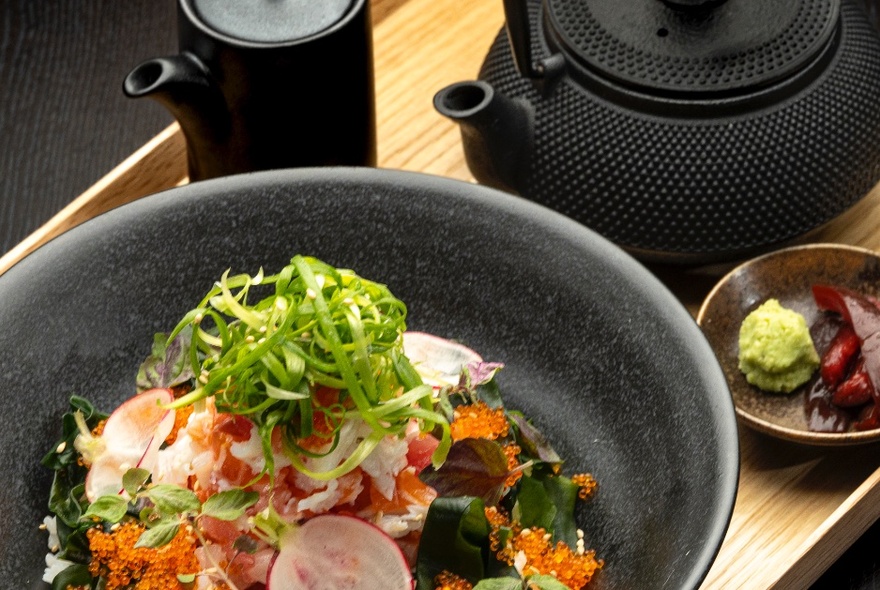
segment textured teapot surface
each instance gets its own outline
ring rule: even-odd
[[[477,180],[515,192],[571,216],[646,260],[696,262],[731,260],[795,240],[830,221],[865,195],[880,178],[880,39],[855,0],[692,1],[629,0],[530,0],[527,4],[531,58],[543,80],[528,79],[519,72],[507,31],[498,35],[475,82],[445,89],[434,99],[439,111],[461,122],[465,153]],[[492,104],[495,112],[480,119],[479,111]],[[518,138],[500,136],[515,128]]]

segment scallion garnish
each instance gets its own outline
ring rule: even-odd
[[[442,441],[433,458],[435,464],[442,462],[450,445],[448,422],[433,406],[431,388],[423,384],[403,353],[402,335],[405,329],[406,307],[386,286],[363,278],[351,271],[337,269],[314,258],[297,256],[276,275],[223,275],[195,309],[186,314],[169,337],[169,342],[186,327],[192,326],[191,364],[197,386],[172,404],[175,409],[212,397],[219,412],[245,415],[258,426],[266,462],[265,471],[273,475],[272,432],[276,426],[282,429],[284,451],[295,468],[316,479],[332,480],[357,467],[385,435],[402,436],[411,420],[416,419],[424,431],[438,430]],[[297,442],[314,434],[313,421],[319,417],[332,431],[321,434],[333,449],[345,420],[359,420],[370,426],[372,433],[361,441],[355,452],[332,470],[315,472],[305,462],[316,454],[301,447]],[[320,388],[339,390],[338,403],[329,409],[315,403],[314,394]],[[259,297],[255,304],[249,298]]]

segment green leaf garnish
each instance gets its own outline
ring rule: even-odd
[[[230,521],[238,518],[244,514],[247,509],[255,504],[259,498],[258,492],[249,492],[239,489],[233,489],[220,492],[209,497],[202,506],[201,510],[201,514],[222,520]]]
[[[430,506],[423,529],[417,557],[416,572],[419,588],[433,588],[433,579],[444,570],[450,570],[474,583],[485,576],[485,557],[489,551],[489,525],[485,515],[483,502],[480,498],[466,497],[438,497]]]
[[[518,578],[506,577],[501,577],[499,578],[489,578],[479,581],[473,588],[473,590],[523,590],[523,580]]]
[[[170,484],[160,484],[148,488],[145,492],[146,497],[150,499],[155,505],[158,510],[164,515],[194,513],[200,510],[201,504],[197,496],[191,491],[182,487]]]
[[[96,518],[113,523],[117,523],[126,515],[129,502],[127,498],[119,495],[105,495],[99,497],[91,504],[81,518],[85,520]]]
[[[136,495],[143,487],[149,479],[151,475],[148,470],[140,468],[131,468],[123,474],[122,483],[123,489],[132,497]]]
[[[87,564],[81,564],[77,563],[67,567],[59,572],[52,581],[52,590],[67,590],[68,588],[91,587],[93,579],[90,572]]]
[[[134,546],[136,548],[142,547],[155,548],[166,545],[172,541],[180,530],[180,523],[177,519],[169,520],[160,522],[151,528],[149,528],[141,534]]]
[[[537,574],[529,577],[527,580],[530,588],[536,588],[539,590],[571,590],[568,586],[562,583],[554,577],[546,574]]]
[[[525,476],[521,478],[512,517],[513,519],[521,523],[523,527],[540,527],[549,532],[553,532],[553,525],[557,510],[541,482],[531,477]]]

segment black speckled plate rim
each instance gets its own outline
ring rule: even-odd
[[[11,305],[0,316],[0,322],[35,322],[38,316],[46,321],[46,335],[84,329],[101,344],[103,317],[80,317],[80,326],[64,326],[64,320],[30,311],[16,318],[17,306],[25,310],[29,297],[63,299],[70,288],[77,297],[84,291],[107,295],[110,306],[122,296],[117,292],[126,288],[102,277],[100,271],[104,263],[111,272],[131,276],[160,268],[162,272],[183,275],[191,268],[177,264],[175,248],[162,245],[161,238],[146,234],[159,219],[174,226],[175,212],[182,207],[192,232],[215,232],[207,241],[219,251],[236,252],[236,226],[262,222],[275,233],[282,224],[277,215],[292,213],[290,199],[307,204],[312,197],[295,194],[298,187],[333,187],[321,193],[334,201],[326,206],[348,208],[337,203],[347,191],[359,203],[358,216],[371,227],[379,227],[394,246],[405,246],[433,240],[431,228],[408,228],[406,218],[410,213],[435,215],[445,241],[433,245],[463,256],[461,268],[453,269],[468,278],[483,277],[493,290],[507,284],[503,272],[517,273],[516,265],[491,271],[469,269],[469,247],[503,262],[508,245],[528,242],[528,264],[553,273],[561,283],[545,293],[544,286],[523,285],[523,297],[547,302],[548,308],[569,313],[580,321],[600,321],[609,329],[607,346],[614,346],[614,338],[641,320],[649,340],[655,337],[670,338],[681,347],[664,349],[649,344],[636,350],[631,362],[651,368],[690,359],[690,373],[678,376],[685,390],[703,391],[706,414],[695,421],[685,408],[674,413],[672,426],[695,429],[710,425],[718,448],[702,459],[710,466],[717,497],[706,500],[708,527],[700,546],[690,546],[680,555],[668,555],[655,563],[609,563],[596,580],[598,589],[606,587],[603,577],[612,576],[615,568],[642,568],[646,573],[665,562],[681,575],[679,588],[696,588],[705,577],[720,548],[732,514],[739,474],[739,447],[735,415],[725,381],[713,353],[692,317],[665,287],[640,264],[613,244],[572,220],[533,203],[485,187],[419,173],[370,169],[325,168],[262,172],[195,183],[144,198],[108,212],[78,226],[47,243],[0,276],[0,297]],[[595,306],[626,305],[633,317],[609,324],[610,317],[595,318],[585,309],[568,310],[569,284],[607,290],[610,296]],[[5,470],[2,495],[11,494],[34,478],[46,479],[38,465],[21,465],[19,451],[1,438],[0,460],[15,468]],[[574,450],[598,443],[611,461],[621,449],[605,446],[602,428],[626,428],[630,418],[624,412],[594,426],[598,428],[592,440],[562,441]],[[662,522],[662,502],[677,502],[675,496],[656,498],[657,504],[626,505],[626,499],[613,498],[625,508],[616,518],[623,523],[637,508],[644,523]],[[401,277],[376,276],[368,250],[353,252],[351,266],[364,275],[388,283]],[[583,412],[583,398],[563,396],[550,403],[560,420],[572,420],[571,407]],[[0,558],[0,574],[7,580],[19,580],[18,587],[42,588],[44,584],[34,579],[21,580],[15,563]],[[690,465],[685,457],[643,453],[639,460],[649,464]],[[450,330],[471,333],[478,350],[491,349],[491,342],[479,343],[480,335],[471,324],[451,320]],[[541,401],[512,392],[512,396],[527,414],[537,412],[536,419],[542,417]],[[407,211],[396,213],[400,227],[386,224],[381,212],[369,208],[374,204],[380,209],[390,203]],[[119,363],[131,370],[132,359],[143,359],[141,349],[119,351],[120,359],[108,359],[107,363]],[[579,356],[576,346],[561,357],[534,358],[551,366]],[[429,302],[441,313],[444,305],[455,305],[455,291]],[[28,366],[4,366],[0,360],[0,373],[6,372],[7,379],[16,379],[16,372],[27,374]],[[182,290],[171,284],[167,294],[169,303],[179,300],[183,291],[191,298],[192,285]],[[196,264],[217,265],[210,251],[191,254]],[[588,511],[614,507],[607,493],[598,497]],[[506,370],[511,381],[530,377],[512,362]],[[223,228],[199,226],[202,218],[230,223],[228,237]],[[411,257],[400,258],[406,268],[424,271],[414,251]],[[114,377],[93,369],[89,376],[105,387]],[[154,239],[160,253],[144,251],[139,240]],[[438,327],[428,308],[424,325],[410,325],[415,329]],[[527,344],[506,343],[514,361]],[[636,390],[640,379],[638,375],[623,375],[624,384]],[[613,469],[604,482],[600,473],[600,489],[615,487]],[[38,440],[55,427],[47,421],[39,424]],[[590,396],[621,396],[621,392],[595,389]],[[319,249],[337,248],[331,239],[321,236]],[[601,366],[584,369],[598,379],[604,379]],[[617,531],[604,531],[613,552]],[[9,345],[11,335],[0,330],[0,346]],[[167,318],[150,327],[156,332],[168,328]],[[644,435],[652,439],[665,434],[647,427]],[[491,300],[468,302],[475,309],[492,304]],[[269,210],[254,213],[248,198]],[[53,280],[38,279],[46,270],[57,273]],[[64,276],[67,271],[77,271],[77,264],[86,276]],[[29,523],[12,520],[8,524],[16,529]],[[31,490],[28,504],[42,502]],[[204,275],[216,278],[219,272],[198,269]],[[53,408],[35,407],[35,414],[46,413]],[[453,237],[461,238],[454,248],[446,243]],[[49,293],[31,292],[35,283]],[[407,301],[405,283],[401,283],[401,298]],[[648,304],[650,310],[633,307],[631,303]],[[398,239],[396,230],[414,231]],[[481,329],[497,330],[489,321]],[[162,313],[176,316],[161,305]],[[313,199],[311,203],[320,209],[323,205]],[[385,244],[373,238],[372,246]],[[77,348],[74,361],[81,362]],[[89,348],[90,341],[76,346]],[[455,233],[458,227],[464,228],[460,236]],[[230,210],[218,213],[218,206]],[[282,241],[296,240],[285,235]],[[173,244],[174,234],[166,238]]]

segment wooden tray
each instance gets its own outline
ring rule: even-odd
[[[740,437],[742,458],[739,492],[728,535],[702,588],[806,588],[880,516],[880,468],[876,453],[862,448],[828,449],[801,447],[742,429]],[[433,112],[432,95],[448,83],[474,78],[492,40],[504,23],[501,0],[470,0],[466,4],[452,0],[373,0],[374,38],[380,167],[413,170],[472,181],[463,159],[458,128]],[[170,126],[0,259],[0,273],[49,239],[95,215],[148,194],[187,182],[185,166],[185,145],[177,124]],[[876,189],[846,215],[812,237],[812,241],[833,241],[880,249],[880,188]],[[669,268],[654,270],[693,313],[718,277],[719,269],[686,274]]]

